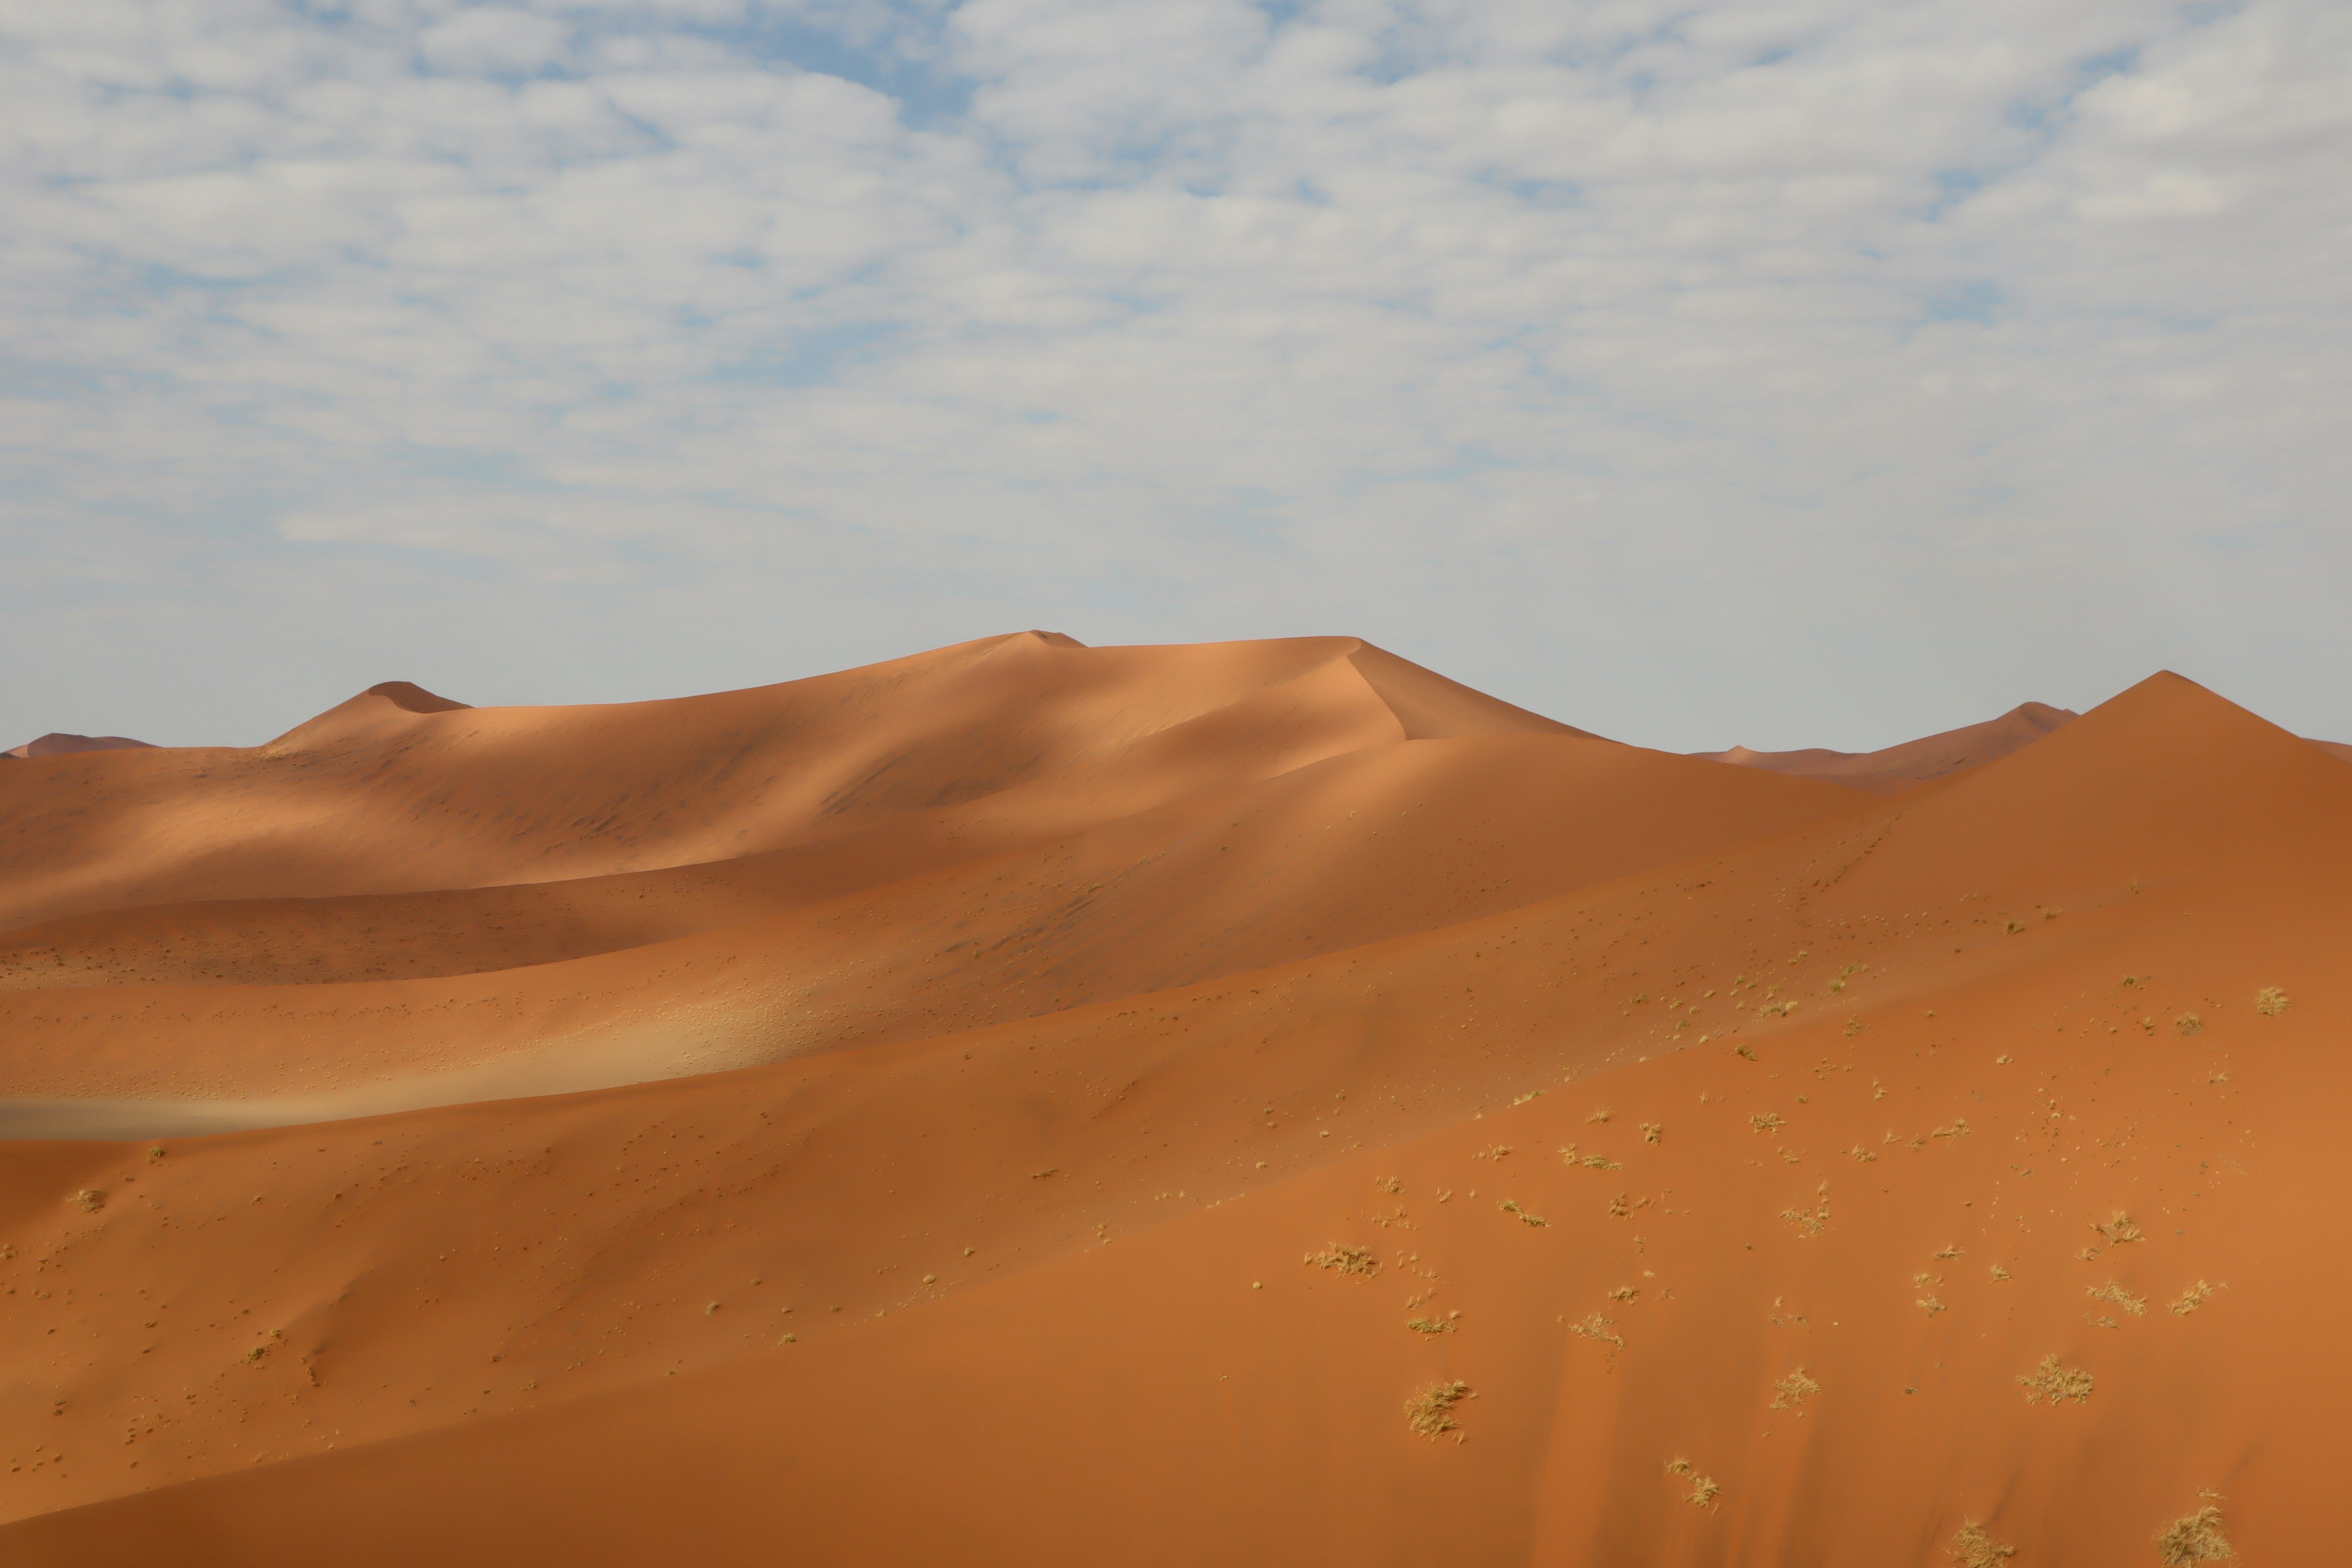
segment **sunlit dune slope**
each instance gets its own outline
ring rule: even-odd
[[[751,1065],[816,1050],[937,1035],[1250,970],[1475,918],[1853,810],[1853,797],[1823,784],[1744,773],[1582,737],[1507,735],[1381,745],[1028,847],[772,917],[573,963],[446,979],[334,985],[30,989],[0,994],[0,1026],[15,1042],[0,1086],[18,1098],[247,1100],[196,1109],[191,1121],[163,1108],[123,1110],[141,1126],[177,1130],[574,1089]],[[47,1104],[15,1108],[18,1135],[42,1128]]]
[[[0,1561],[34,1564],[896,1562],[1921,1565],[1962,1561],[1975,1526],[1981,1565],[2157,1563],[2158,1533],[2197,1515],[2246,1563],[2327,1560],[2352,1361],[2333,1321],[2352,1266],[2313,1226],[2347,1187],[2341,1138],[2352,770],[2188,681],[2160,675],[2011,756],[1893,798],[1536,731],[1409,742],[1400,733],[732,925],[523,971],[334,985],[94,985],[8,995],[12,1072],[215,1070],[239,1094],[329,1084],[336,1052],[403,1062],[399,987],[435,996],[444,1026],[556,1017],[763,1040],[777,1058],[726,1073],[214,1136],[0,1144],[0,1335],[24,1350],[0,1399],[9,1446]]]
[[[1458,733],[1580,733],[1445,680],[1349,637],[1182,647],[1087,649],[1055,634],[1023,633],[775,687],[666,701],[573,708],[431,710],[431,694],[366,693],[260,748],[163,749],[47,757],[0,773],[0,930],[124,905],[472,888],[652,869],[875,835],[881,875],[904,874],[1387,741]]]

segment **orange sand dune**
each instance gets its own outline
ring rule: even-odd
[[[926,840],[939,860],[1022,841],[1387,740],[1497,732],[1581,733],[1461,688],[1349,637],[1170,648],[1086,649],[1060,637],[1029,632],[772,688],[667,701],[562,709],[429,709],[424,699],[364,694],[258,749],[178,749],[53,757],[0,777],[0,850],[11,870],[0,898],[0,930],[128,904],[407,891],[539,881],[688,864],[882,830]]]
[[[1471,919],[1853,809],[1844,792],[1571,736],[1496,736],[1389,743],[1026,848],[757,921],[576,963],[461,977],[314,987],[43,988],[0,995],[0,1026],[16,1046],[0,1070],[0,1118],[19,1135],[53,1127],[54,1099],[208,1101],[200,1108],[89,1107],[138,1127],[173,1131],[574,1089],[751,1065],[816,1050],[935,1035],[1228,974]]]
[[[20,1351],[0,1402],[10,1447],[0,1559],[12,1563],[1034,1562],[1873,1564],[1982,1563],[2150,1564],[2224,1536],[2246,1563],[2326,1560],[2352,1362],[2328,1310],[2352,1268],[2309,1224],[2347,1184],[2339,1138],[2352,771],[2189,681],[2161,675],[2004,758],[1892,799],[1525,727],[1412,740],[1429,702],[1370,660],[1392,729],[1281,766],[1114,760],[1104,803],[1056,773],[1057,828],[892,870],[818,900],[535,967],[339,984],[82,984],[1,998],[16,1093],[186,1093],[206,1070],[237,1105],[416,1065],[434,1028],[554,1060],[638,1031],[765,1053],[738,1070],[197,1137],[0,1143],[0,1333]],[[365,931],[255,910],[207,939],[220,961],[300,931],[328,955]],[[1313,699],[1353,713],[1357,685],[1318,676]],[[1300,729],[1347,728],[1298,693]]]
[[[1800,776],[1825,779],[1884,795],[1899,793],[1921,784],[1996,760],[2036,741],[2079,716],[2071,710],[2029,701],[1994,720],[1938,733],[1871,752],[1847,753],[1820,748],[1781,752],[1758,752],[1740,745],[1725,752],[1696,753],[1706,759]]]

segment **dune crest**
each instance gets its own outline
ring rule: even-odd
[[[1995,719],[1868,752],[1852,753],[1819,749],[1764,752],[1738,745],[1725,752],[1694,753],[1709,760],[1834,782],[1874,794],[1889,795],[1997,760],[2030,744],[2079,717],[2074,711],[2029,701]]]

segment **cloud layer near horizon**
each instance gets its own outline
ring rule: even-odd
[[[2352,14],[2334,4],[1491,4],[1179,0],[443,5],[89,0],[0,11],[0,419],[10,592],[0,731],[111,730],[169,742],[255,740],[373,680],[399,675],[476,701],[618,700],[774,679],[1032,623],[1103,642],[1352,631],[1570,722],[1664,746],[1878,744],[2039,698],[2080,707],[2167,663],[2302,729],[2352,735],[2343,591],[2352,584]]]

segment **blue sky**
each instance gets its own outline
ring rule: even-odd
[[[2302,731],[2351,739],[2352,439],[2352,14],[2337,4],[1452,3],[1053,0],[449,4],[83,3],[0,8],[1,744],[55,728],[183,742],[259,741],[372,681],[398,676],[478,703],[625,700],[761,683],[1033,625],[1105,643],[1349,632],[1574,723],[1653,745],[1873,746],[2039,699],[2081,708],[2168,665]]]

